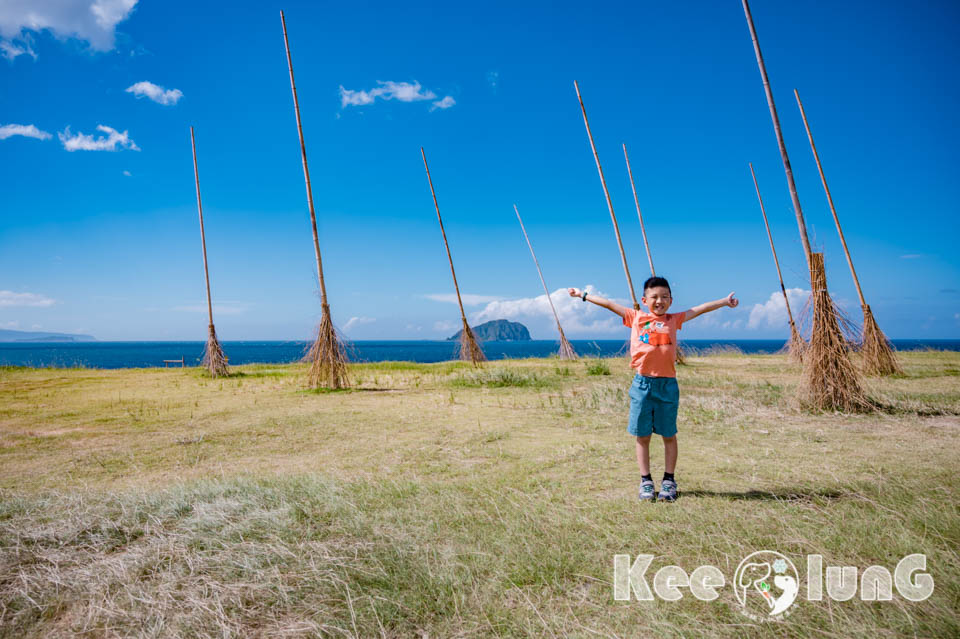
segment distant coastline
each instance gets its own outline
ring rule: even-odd
[[[28,342],[53,343],[98,342],[96,338],[89,335],[64,333],[33,331],[23,331],[7,329],[0,329],[0,343],[17,343]]]

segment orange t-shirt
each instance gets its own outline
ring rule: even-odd
[[[681,329],[686,312],[674,313],[659,316],[646,312],[629,309],[623,319],[624,325],[631,328],[630,344],[631,366],[642,376],[676,378],[675,366],[676,352],[676,332]]]

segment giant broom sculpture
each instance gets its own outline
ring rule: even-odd
[[[741,0],[744,10],[765,92],[770,113],[807,262],[811,281],[812,323],[810,343],[805,355],[799,394],[800,402],[812,410],[868,411],[871,406],[863,391],[860,377],[848,356],[848,350],[838,322],[838,312],[828,292],[822,253],[812,253],[804,219],[771,88],[747,0]]]
[[[863,313],[862,341],[861,348],[862,364],[865,374],[890,375],[902,372],[888,340],[879,327],[863,294],[838,217],[806,116],[804,108],[796,88],[794,92],[828,202],[845,254],[848,265],[856,288]]]
[[[755,187],[769,241],[773,255],[780,285],[786,308],[790,330],[790,337],[786,347],[790,359],[801,363],[806,345],[795,323],[784,284],[768,221],[752,163],[748,163]]]
[[[466,318],[452,260],[451,254],[441,217],[424,150],[421,146],[421,152],[432,196],[435,206],[455,288],[463,326],[459,344],[459,356],[461,360],[470,361],[476,366],[480,366],[486,358]]]
[[[555,307],[544,279],[537,259],[518,210],[516,204],[514,204],[514,209],[521,227],[524,237],[529,248],[548,301],[556,321],[558,331],[560,338],[559,358],[564,360],[577,359],[577,356],[572,346],[565,336]]]
[[[208,337],[202,362],[202,366],[207,369],[210,375],[215,378],[229,375],[227,361],[217,337],[212,315],[212,305],[203,216],[199,180],[194,130],[191,125],[190,130],[198,209],[200,228],[208,310]]]
[[[334,389],[344,388],[349,385],[346,366],[347,359],[343,343],[334,326],[326,291],[318,236],[317,225],[298,101],[284,15],[281,10],[281,19],[296,117],[310,218],[311,223],[321,297],[321,307],[322,313],[317,336],[305,359],[310,362],[309,385],[314,388],[326,387]]]

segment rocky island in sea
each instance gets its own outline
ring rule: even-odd
[[[530,341],[531,339],[528,329],[522,324],[517,322],[513,322],[503,319],[499,319],[486,322],[475,327],[471,327],[477,339],[481,341]],[[452,341],[459,340],[462,330],[447,339],[447,341]]]

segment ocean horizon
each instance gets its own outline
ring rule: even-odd
[[[203,356],[205,341],[98,341],[94,342],[0,342],[0,366],[109,369],[163,367],[165,360],[183,360],[184,366],[198,366]],[[348,343],[349,360],[355,362],[402,361],[433,363],[457,359],[457,342],[434,340],[359,340]],[[242,340],[221,342],[231,365],[262,363],[275,364],[296,362],[302,358],[311,342],[303,341]],[[556,354],[560,343],[556,339],[506,342],[489,341],[481,343],[488,360],[548,357]],[[701,339],[697,340],[682,340],[678,343],[686,352],[695,353],[719,349],[735,349],[748,354],[775,353],[783,347],[785,340],[755,339],[751,340]],[[590,357],[609,357],[627,354],[627,340],[570,340],[578,355]],[[891,341],[896,350],[939,350],[960,351],[960,339],[901,339]]]

